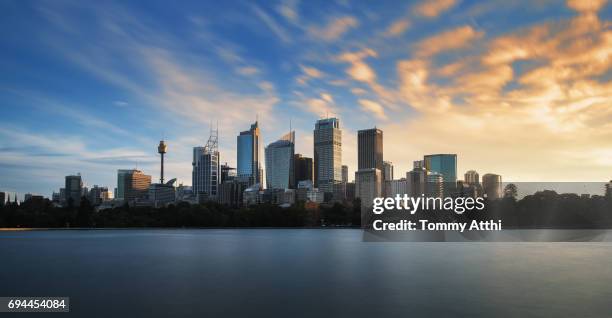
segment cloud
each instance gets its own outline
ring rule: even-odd
[[[307,106],[307,111],[308,111],[321,117],[327,116],[331,114],[338,114],[338,111],[334,105],[333,99],[330,94],[323,93],[317,98],[310,98],[305,101]]]
[[[124,101],[118,100],[113,102],[113,105],[120,107],[125,107],[129,105],[130,104]]]
[[[456,4],[456,0],[425,0],[418,5],[414,7],[414,12],[415,14],[429,18],[433,18],[438,16],[452,7]]]
[[[315,78],[319,78],[323,76],[323,73],[319,70],[313,67],[308,66],[300,65],[300,67],[304,74],[310,77]]]
[[[384,34],[387,37],[396,37],[402,35],[410,26],[410,21],[406,19],[399,19],[390,25],[387,29]]]
[[[387,116],[385,115],[384,108],[378,103],[374,101],[365,99],[359,99],[358,102],[361,106],[362,110],[374,114],[377,118],[385,120],[387,119]]]
[[[287,21],[295,24],[299,22],[299,17],[297,9],[298,1],[299,0],[287,0],[282,2],[277,6],[277,10],[279,14],[283,16]]]
[[[314,38],[329,42],[334,41],[338,39],[344,34],[352,28],[358,27],[359,23],[357,19],[351,16],[343,16],[332,20],[326,25],[321,27],[313,26],[308,29],[310,36]]]
[[[259,74],[260,72],[258,68],[251,66],[243,66],[245,67],[240,67],[236,69],[237,73],[238,73],[245,76],[251,76]]]
[[[315,78],[315,79],[323,77],[325,74],[321,71],[318,69],[314,67],[302,65],[300,65],[300,69],[302,70],[302,75],[298,76],[295,80],[301,85],[306,85],[307,82],[311,79]]]
[[[355,80],[364,82],[369,83],[375,81],[376,77],[376,74],[363,60],[368,57],[377,57],[377,53],[371,49],[366,49],[356,52],[349,52],[341,54],[338,58],[339,61],[350,63],[351,66],[345,71],[349,76]]]
[[[439,51],[463,47],[480,36],[467,29],[459,33],[469,35],[456,40],[448,33],[424,41],[414,48],[415,58],[398,62],[399,96],[417,112],[415,116],[384,125],[385,143],[399,149],[388,158],[395,161],[403,160],[415,153],[455,152],[459,154],[460,170],[477,169],[482,173],[493,172],[502,174],[505,180],[525,181],[602,181],[610,177],[601,171],[612,170],[612,149],[607,140],[612,137],[612,84],[606,75],[612,70],[612,32],[592,12],[601,6],[576,9],[581,13],[572,19],[533,25],[493,38],[477,52],[438,67],[431,56]],[[406,134],[420,137],[407,145],[403,139]],[[515,61],[526,61],[526,67],[519,69],[514,68]],[[432,46],[437,48],[420,55],[417,50]],[[570,173],[578,168],[581,173]],[[602,161],[601,156],[609,156]]]
[[[258,18],[282,41],[286,43],[291,43],[292,41],[291,37],[288,35],[287,31],[278,24],[273,18],[260,8],[254,5],[252,7],[253,11]]]
[[[470,26],[464,26],[446,31],[425,39],[416,44],[415,53],[417,56],[426,57],[431,56],[446,51],[460,49],[465,47],[474,40],[481,38],[484,34],[484,32],[475,30]]]
[[[568,0],[567,3],[568,7],[569,7],[577,11],[584,13],[593,13],[597,11],[605,5],[607,1],[605,0]]]

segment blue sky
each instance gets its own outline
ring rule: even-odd
[[[156,145],[164,137],[169,145],[166,174],[190,185],[191,148],[206,143],[211,122],[219,124],[222,161],[235,165],[236,135],[258,117],[265,145],[289,131],[289,120],[296,131],[296,151],[312,156],[312,130],[316,119],[329,115],[339,117],[344,130],[343,161],[354,172],[356,161],[356,130],[378,126],[385,132],[385,157],[396,165],[396,174],[403,174],[426,153],[453,152],[459,155],[459,174],[471,169],[502,174],[506,180],[533,181],[603,181],[612,178],[612,110],[610,5],[602,1],[468,1],[462,0],[410,1],[286,1],[116,1],[93,2],[71,1],[0,1],[0,112],[0,191],[48,194],[62,186],[64,175],[80,172],[86,184],[116,187],[116,169],[137,167],[157,178],[159,173]]]

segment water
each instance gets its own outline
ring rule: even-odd
[[[382,243],[362,242],[361,230],[343,229],[239,229],[235,230],[128,230],[0,232],[0,296],[71,296],[71,316],[88,317],[329,317],[469,316],[474,317],[612,317],[612,243]]]

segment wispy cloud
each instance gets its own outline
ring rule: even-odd
[[[415,6],[414,10],[415,14],[423,16],[429,18],[433,18],[438,16],[452,7],[456,4],[456,0],[426,0]]]
[[[337,40],[341,37],[352,28],[359,26],[359,21],[355,17],[351,16],[343,16],[341,17],[336,17],[330,20],[326,25],[322,26],[311,26],[308,31],[311,37],[325,41],[333,41]]]
[[[253,11],[258,18],[281,40],[286,43],[292,42],[291,38],[285,29],[278,24],[270,15],[256,5],[252,6]]]

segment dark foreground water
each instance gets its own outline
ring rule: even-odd
[[[71,314],[56,313],[52,316],[107,317],[297,317],[423,317],[427,316],[514,317],[612,317],[612,243],[364,243],[361,230],[263,229],[237,230],[121,230],[0,232],[0,296],[71,296]],[[17,313],[16,317],[50,315]]]

